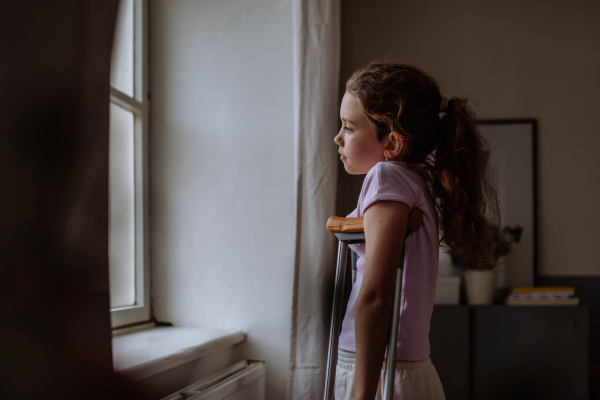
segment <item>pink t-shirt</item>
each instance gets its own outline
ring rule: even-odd
[[[429,337],[430,321],[434,304],[439,256],[437,222],[432,197],[423,177],[425,173],[419,168],[413,171],[404,162],[388,161],[379,163],[368,172],[363,183],[357,207],[348,217],[363,217],[366,209],[375,202],[383,200],[401,202],[412,208],[416,207],[423,211],[423,225],[406,239],[405,262],[402,285],[402,296],[400,309],[397,355],[397,360],[414,361],[426,359],[430,355]],[[347,351],[356,352],[354,321],[355,303],[360,290],[363,276],[366,244],[356,244],[348,246],[358,254],[356,281],[352,289],[346,311],[339,340],[339,348]]]

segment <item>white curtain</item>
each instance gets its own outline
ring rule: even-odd
[[[290,370],[287,400],[322,399],[324,385],[335,262],[335,238],[324,229],[328,218],[335,213],[335,201],[337,174],[337,146],[332,142],[338,127],[339,106],[338,101],[340,51],[340,0],[293,0],[294,78],[294,124],[296,163],[296,251],[292,319]]]

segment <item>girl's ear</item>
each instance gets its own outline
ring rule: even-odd
[[[396,131],[392,131],[386,138],[386,143],[384,151],[384,156],[391,160],[396,159],[402,152],[404,145],[402,136]]]

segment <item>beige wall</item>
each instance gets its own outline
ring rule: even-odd
[[[293,111],[292,2],[275,0],[229,0],[183,1],[155,0],[150,3],[151,104],[150,169],[152,292],[156,320],[170,322],[177,326],[203,326],[217,328],[237,328],[247,332],[247,340],[239,349],[244,358],[266,360],[266,399],[281,399],[285,397],[290,355],[295,239]]]
[[[342,85],[354,69],[375,58],[415,63],[424,67],[437,78],[446,96],[466,96],[472,100],[480,118],[534,118],[538,120],[538,185],[539,271],[541,275],[600,275],[600,159],[597,154],[600,146],[600,1],[474,1],[449,2],[436,0],[413,1],[379,0],[371,1],[345,0],[342,7],[342,52],[341,75]],[[348,212],[354,208],[362,178],[350,179],[340,167],[338,213]]]

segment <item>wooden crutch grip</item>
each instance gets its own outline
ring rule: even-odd
[[[364,232],[363,217],[355,218],[346,218],[335,216],[333,216],[328,219],[326,226],[326,228],[331,234],[339,233],[343,233]]]
[[[326,228],[331,234],[340,233],[345,233],[364,232],[363,217],[353,218],[345,218],[336,216],[332,216],[327,220]],[[413,208],[410,212],[408,217],[407,228],[414,232],[423,224],[423,214],[421,210],[417,208]]]

